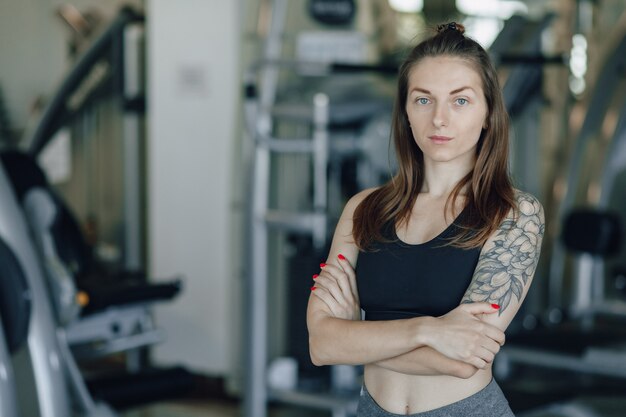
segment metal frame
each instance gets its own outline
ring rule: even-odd
[[[35,397],[39,407],[41,417],[66,417],[72,415],[70,403],[69,387],[66,381],[63,360],[64,356],[58,341],[55,329],[54,315],[44,285],[44,278],[41,272],[38,259],[29,236],[28,229],[3,167],[0,166],[0,190],[4,190],[0,203],[0,236],[13,251],[25,273],[32,297],[32,311],[28,334],[27,348],[32,366],[35,381],[37,385]]]
[[[273,115],[271,110],[274,106],[280,66],[271,62],[279,62],[282,52],[282,39],[288,4],[287,0],[273,0],[271,7],[271,23],[264,50],[265,64],[259,67],[259,80],[260,89],[258,97],[252,81],[255,77],[254,72],[247,75],[249,83],[246,109],[249,114],[248,125],[254,144],[250,186],[251,199],[249,217],[249,246],[248,251],[251,261],[248,273],[247,293],[246,332],[248,349],[246,353],[246,379],[244,403],[244,415],[250,417],[265,417],[267,413],[267,400],[271,394],[267,388],[267,368],[268,354],[267,347],[268,261],[268,235],[271,230],[288,230],[309,233],[317,247],[322,247],[327,241],[327,184],[329,99],[326,95],[316,94],[313,100],[312,120],[313,134],[310,138],[279,139],[273,136]],[[271,156],[275,153],[294,153],[311,154],[313,162],[313,211],[306,213],[290,213],[274,210],[269,207]]]
[[[588,142],[593,139],[595,133],[601,130],[603,122],[613,95],[617,91],[614,87],[623,77],[623,69],[626,64],[626,36],[624,36],[609,54],[601,71],[598,75],[593,94],[587,107],[587,113],[582,126],[575,140],[575,145],[569,164],[567,175],[567,189],[565,195],[558,208],[558,219],[563,219],[565,215],[573,206],[580,175],[579,168],[584,157]],[[563,299],[562,292],[564,277],[564,268],[566,255],[565,249],[559,240],[555,239],[553,246],[549,269],[549,308],[563,308]]]
[[[145,176],[143,171],[142,156],[144,152],[144,139],[142,124],[142,112],[137,109],[124,108],[122,129],[124,185],[124,265],[126,270],[141,270],[145,268],[144,257],[144,236],[142,224],[143,188],[142,180]],[[123,106],[144,97],[144,77],[145,71],[143,67],[144,45],[145,36],[143,23],[132,23],[125,27],[123,34],[123,72],[124,78],[122,96],[124,101]]]
[[[17,404],[17,395],[15,387],[15,379],[11,360],[11,356],[6,345],[4,337],[4,331],[2,326],[2,322],[0,319],[0,416],[7,417],[17,417],[19,416]],[[2,277],[2,279],[6,279],[6,277]]]

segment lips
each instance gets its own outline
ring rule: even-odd
[[[428,138],[435,143],[446,143],[453,139],[450,137],[438,135],[431,135],[433,136],[429,136]]]

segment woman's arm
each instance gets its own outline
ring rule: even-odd
[[[323,287],[319,285],[312,291],[307,308],[307,324],[309,332],[309,345],[312,362],[317,365],[342,364],[361,364],[375,361],[407,352],[421,345],[419,328],[420,324],[417,320],[399,320],[393,323],[379,322],[365,322],[360,320],[360,313],[356,315],[358,304],[355,276],[345,276],[340,286],[336,281],[334,286]],[[338,222],[325,269],[340,268],[338,256],[341,252],[348,262],[355,264],[358,256],[358,249],[352,239],[352,218],[355,207],[373,190],[365,190],[352,198],[347,204]],[[319,278],[320,282],[330,273],[322,271]],[[340,301],[334,303],[330,302],[331,299]]]
[[[483,316],[482,320],[505,331],[523,302],[531,283],[539,260],[543,235],[545,230],[545,223],[543,207],[535,197],[527,193],[517,191],[518,217],[511,213],[488,241],[484,245],[471,283],[463,298],[461,303],[487,302],[499,304],[500,308],[497,315]]]
[[[337,265],[329,264],[323,267],[323,273],[315,278],[315,295],[324,301],[334,318],[346,320],[360,321],[361,317],[357,291],[355,285],[356,279],[354,270],[347,259],[339,255]],[[395,357],[376,362],[379,366],[402,373],[418,375],[449,375],[466,378],[474,374],[477,369],[472,365],[449,358],[429,347],[425,346]],[[450,316],[461,315],[461,323],[448,323],[457,327],[450,332],[457,336],[458,344],[462,347],[463,333],[467,332],[466,325],[462,320],[464,316],[483,328],[488,329],[488,326],[477,323],[476,315],[496,312],[493,306],[482,303],[471,303],[473,304],[459,306]],[[425,333],[433,333],[434,329],[428,324],[433,321],[422,318],[425,322],[421,327]],[[499,350],[500,345],[492,340],[494,350]],[[500,332],[496,330],[493,337],[497,337]]]
[[[348,203],[338,223],[327,263],[317,279],[318,283],[310,298],[307,313],[310,353],[313,363],[317,365],[338,364],[365,364],[393,358],[423,346],[448,342],[451,357],[460,357],[470,352],[465,361],[469,363],[482,363],[482,359],[475,355],[482,355],[482,347],[472,350],[472,340],[479,340],[486,344],[490,342],[499,346],[495,341],[503,340],[503,334],[496,328],[473,318],[477,314],[485,314],[495,311],[487,302],[458,307],[446,320],[436,322],[430,317],[420,317],[411,319],[369,322],[360,320],[356,279],[351,265],[356,264],[358,250],[352,239],[352,217],[355,208],[371,189],[354,196]],[[423,372],[431,374],[435,356],[443,360],[447,359],[426,349]],[[459,365],[447,361],[444,373],[459,373]],[[441,324],[447,324],[447,335],[434,329]],[[345,260],[337,258],[341,253]]]

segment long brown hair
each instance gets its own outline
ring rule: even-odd
[[[438,26],[438,33],[420,43],[412,49],[399,69],[396,98],[392,118],[392,132],[399,168],[397,174],[388,182],[367,196],[356,208],[353,221],[353,236],[359,249],[368,250],[375,241],[388,241],[387,237],[383,236],[383,227],[388,224],[401,225],[408,222],[412,208],[423,184],[424,178],[424,155],[417,145],[411,132],[405,107],[408,93],[408,77],[414,66],[426,57],[448,56],[460,58],[469,63],[481,77],[483,90],[488,108],[487,126],[482,130],[476,149],[476,162],[473,169],[459,181],[446,201],[444,214],[451,203],[453,208],[461,192],[466,187],[465,214],[460,221],[459,233],[452,238],[449,244],[461,248],[480,248],[505,218],[511,209],[516,207],[514,191],[508,171],[509,122],[495,69],[486,51],[475,41],[465,36],[463,26],[454,22]]]

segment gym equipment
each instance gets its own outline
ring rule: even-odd
[[[617,153],[608,151],[607,169],[603,169],[592,160],[605,152],[594,148],[605,141],[595,140],[602,133],[607,118],[614,118],[617,114],[622,121],[624,117],[622,81],[623,77],[623,69],[626,64],[626,37],[610,39],[607,43],[611,48],[600,71],[588,105],[584,121],[574,142],[574,148],[568,163],[568,170],[565,178],[556,180],[564,183],[566,190],[555,214],[556,219],[547,219],[553,221],[564,218],[570,210],[578,204],[591,204],[584,201],[587,197],[585,188],[590,184],[582,182],[591,179],[579,170],[581,166],[598,167],[598,171],[603,173],[604,179],[597,182],[603,196],[596,202],[598,208],[606,208],[610,196],[609,192],[616,175],[616,171],[621,164]],[[555,240],[551,252],[549,278],[549,309],[558,312],[565,310],[566,297],[563,293],[567,262],[567,255],[563,246],[559,240]],[[618,129],[623,129],[624,122],[620,121],[612,137],[607,141],[617,151],[622,147]],[[580,310],[574,304],[573,310]],[[613,111],[609,111],[612,106]]]
[[[551,262],[549,313],[560,312],[561,320],[551,320],[546,327],[512,335],[498,356],[495,369],[505,370],[500,377],[506,377],[511,367],[523,365],[540,369],[571,371],[592,377],[626,378],[626,334],[623,328],[623,320],[626,315],[626,303],[612,286],[620,283],[624,264],[624,225],[626,221],[626,211],[623,205],[623,174],[626,170],[626,85],[623,80],[623,70],[625,63],[626,39],[623,29],[626,22],[622,21],[616,37],[607,42],[607,56],[590,99],[584,122],[576,138],[567,176],[567,189],[559,208],[560,238],[555,242]],[[563,397],[561,404],[552,404],[543,409],[553,415],[580,415],[597,415],[595,407],[577,402],[565,402]],[[589,386],[569,388],[581,397],[591,390],[592,398],[599,398],[609,393],[595,392]],[[566,310],[563,284],[571,276],[571,294]]]
[[[108,406],[93,399],[90,389],[111,404],[125,406],[177,396],[188,391],[193,383],[193,376],[182,368],[160,370],[143,368],[141,353],[137,349],[163,340],[163,334],[154,326],[149,309],[149,303],[172,299],[181,289],[180,281],[151,285],[141,271],[140,212],[140,173],[137,167],[140,155],[141,112],[143,108],[143,91],[141,87],[141,68],[142,16],[125,7],[108,27],[80,57],[45,110],[29,142],[29,153],[13,150],[3,151],[0,159],[11,181],[5,180],[3,194],[15,194],[26,217],[39,259],[33,258],[31,263],[42,272],[29,284],[30,288],[40,288],[40,296],[49,298],[41,304],[48,306],[46,326],[36,326],[33,331],[42,337],[50,332],[55,336],[38,343],[39,349],[52,352],[63,381],[50,383],[44,378],[46,367],[40,360],[33,360],[34,380],[38,390],[45,390],[39,400],[40,408],[53,410],[49,417],[73,415],[64,404],[75,403],[75,412],[85,416],[113,415]],[[98,264],[73,214],[48,182],[36,159],[61,128],[83,117],[83,106],[88,106],[111,94],[121,97],[119,104],[124,110],[122,125],[124,140],[124,171],[125,255],[123,268],[109,269]],[[86,382],[74,358],[88,359],[125,351],[132,374],[106,376],[106,380]],[[45,393],[49,385],[59,386],[53,396]],[[58,412],[46,404],[58,398]],[[36,349],[31,355],[38,358]]]
[[[356,6],[354,0],[311,0],[308,5],[309,13],[315,20],[328,25],[345,25],[352,22],[356,13]]]
[[[539,145],[541,138],[540,126],[538,121],[543,103],[543,98],[541,94],[544,66],[551,61],[541,54],[541,36],[555,16],[549,13],[537,22],[520,15],[514,15],[507,20],[502,30],[489,48],[489,52],[493,59],[496,67],[509,69],[502,93],[511,121],[511,171],[518,187],[531,193],[541,200],[542,188],[540,184]],[[563,64],[563,59],[556,58],[553,63]]]
[[[6,104],[5,98],[4,91],[0,83],[0,142],[8,143],[12,143],[14,139],[13,131]]]
[[[26,392],[26,388],[17,390],[18,400],[21,405],[26,404],[32,408],[34,402],[38,407],[40,417],[66,417],[72,415],[70,401],[72,387],[78,392],[83,388],[79,385],[71,387],[66,378],[66,372],[71,372],[74,365],[61,344],[62,332],[58,332],[40,268],[38,259],[29,237],[29,232],[18,204],[13,195],[10,185],[2,167],[0,165],[0,189],[4,192],[0,203],[0,238],[14,257],[15,263],[23,272],[25,279],[21,293],[23,294],[27,285],[30,300],[31,311],[27,329],[26,346],[22,355],[27,356],[32,366],[32,372],[35,383],[35,401],[33,401],[33,391],[32,387]],[[80,404],[93,410],[106,408],[91,404]],[[24,329],[19,319],[12,324]],[[9,312],[2,311],[3,317]],[[21,318],[16,314],[15,319]],[[13,343],[18,342],[17,337]]]
[[[379,131],[380,123],[368,127],[367,122],[378,116],[390,116],[393,96],[385,91],[384,82],[373,80],[374,74],[396,74],[396,67],[366,65],[352,60],[348,63],[316,62],[301,58],[291,61],[282,59],[284,31],[288,1],[274,0],[271,4],[271,21],[262,59],[251,67],[246,75],[245,102],[246,125],[253,145],[250,175],[249,244],[248,251],[251,260],[248,276],[246,314],[248,346],[256,346],[247,353],[244,412],[246,416],[265,416],[267,399],[331,411],[337,417],[355,413],[357,387],[355,383],[351,392],[313,392],[299,387],[295,390],[268,389],[266,378],[268,331],[268,258],[271,253],[268,239],[274,231],[285,232],[292,241],[309,242],[311,259],[322,255],[329,239],[329,220],[339,216],[344,195],[341,189],[341,164],[346,158],[372,154],[377,154],[361,165],[361,180],[380,182],[380,175],[389,174],[388,165],[380,162],[387,154],[388,130]],[[275,209],[277,199],[286,192],[272,180],[272,173],[291,163],[300,166],[299,173],[287,186],[297,192],[301,207]],[[300,318],[299,330],[290,332],[291,340],[300,342],[307,336],[302,324],[303,305],[301,298],[309,296],[296,287],[301,283],[289,285],[290,293],[299,294],[293,305],[300,303],[289,315],[291,319]],[[303,349],[290,351],[305,365],[310,359]],[[359,141],[359,135],[366,130],[374,138],[369,143]],[[353,2],[325,2],[309,2],[310,7],[321,4],[345,5]],[[280,79],[281,71],[288,71],[293,83]],[[307,171],[301,176],[303,163],[312,166],[310,177]],[[381,165],[385,166],[385,173],[376,172]],[[331,384],[336,385],[337,378],[331,378]]]
[[[98,356],[132,349],[162,341],[164,335],[153,325],[148,308],[150,303],[169,300],[175,297],[182,287],[179,280],[157,284],[148,284],[144,274],[123,272],[112,274],[97,265],[76,220],[61,198],[47,181],[45,175],[30,155],[16,151],[0,151],[0,159],[8,175],[28,221],[29,226],[43,263],[59,325],[64,326],[68,342],[72,345],[80,345],[81,358]]]
[[[2,324],[0,322],[0,414],[9,417],[18,417],[17,403],[15,387],[15,380],[9,351],[5,343],[5,333],[2,328]],[[6,279],[3,275],[3,280]]]
[[[10,417],[18,417],[17,398],[15,387],[16,383],[12,364],[11,355],[21,349],[26,343],[32,307],[30,294],[24,273],[14,253],[4,241],[0,239],[0,415]]]

